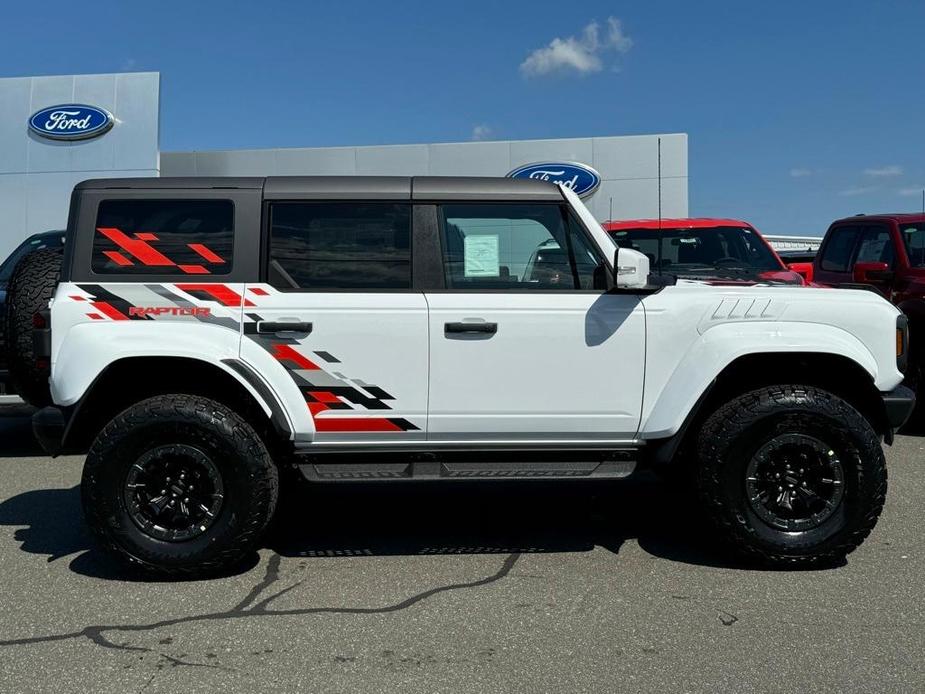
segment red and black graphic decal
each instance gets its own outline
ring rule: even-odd
[[[332,374],[317,364],[319,360],[332,364],[341,363],[336,357],[325,351],[317,351],[313,353],[317,361],[299,352],[294,345],[280,342],[264,343],[260,342],[284,366],[302,392],[318,432],[403,432],[420,430],[417,426],[406,419],[393,417],[326,417],[318,415],[328,411],[349,411],[358,409],[387,411],[392,409],[387,402],[396,399],[380,387],[363,383],[355,386],[338,374]],[[260,316],[251,316],[258,321]]]
[[[146,232],[137,232],[130,235],[115,227],[98,227],[97,232],[114,244],[117,248],[99,251],[110,261],[120,268],[130,267],[139,264],[146,267],[163,268],[165,272],[178,271],[184,274],[213,274],[215,266],[222,266],[227,263],[223,257],[203,243],[186,243],[182,250],[183,260],[173,259],[157,248],[157,244],[160,240],[157,234]]]
[[[189,284],[182,283],[174,285],[180,290],[200,300],[212,301],[216,301],[225,306],[234,307],[238,307],[242,306],[249,307],[256,306],[252,301],[242,296],[227,286],[222,284]]]
[[[231,315],[221,315],[222,311],[217,309],[219,316],[209,306],[200,306],[162,284],[133,285],[124,288],[129,297],[117,295],[100,285],[92,284],[78,284],[77,287],[89,296],[75,294],[68,297],[75,302],[85,302],[92,311],[85,314],[92,320],[150,320],[160,318],[189,318],[239,332],[242,323]],[[220,291],[224,289],[237,296],[240,302],[241,296],[221,285],[213,285],[219,287],[219,294],[222,298],[229,299]],[[210,301],[220,301],[210,294],[205,297]]]
[[[79,284],[79,289],[89,294],[89,298],[74,296],[74,300],[86,301],[95,311],[86,313],[88,317],[94,320],[102,320],[107,318],[111,320],[150,320],[152,316],[136,311],[137,307],[125,299],[116,295],[99,285],[89,284]]]

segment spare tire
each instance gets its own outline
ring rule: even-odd
[[[48,307],[59,279],[63,256],[62,249],[42,249],[29,254],[19,262],[11,277],[7,292],[6,337],[9,377],[12,386],[27,403],[39,407],[52,404],[49,385],[49,364],[36,355],[33,337],[35,315]]]

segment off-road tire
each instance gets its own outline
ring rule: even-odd
[[[103,546],[138,566],[157,573],[176,576],[207,575],[232,568],[257,547],[275,511],[279,489],[278,471],[264,443],[254,429],[238,414],[218,402],[199,396],[173,394],[153,397],[137,403],[116,416],[100,433],[92,445],[84,466],[81,487],[83,509],[87,524]],[[130,513],[123,492],[130,469],[151,449],[174,444],[193,447],[208,456],[220,474],[225,498],[212,523],[205,532],[188,540],[172,541],[156,538],[143,531]]]
[[[740,396],[719,408],[705,421],[697,440],[698,465],[697,478],[701,502],[720,532],[734,549],[752,561],[784,568],[836,564],[857,547],[873,529],[883,508],[887,489],[887,472],[880,439],[867,420],[850,404],[831,393],[814,387],[795,385],[780,385],[756,390]],[[816,527],[803,532],[785,532],[760,518],[749,501],[746,486],[746,469],[749,461],[762,445],[776,436],[790,433],[816,437],[825,443],[840,460],[844,471],[844,494],[832,515]]]
[[[7,296],[7,309],[5,329],[10,383],[18,394],[29,404],[39,407],[51,404],[48,369],[37,365],[33,339],[33,317],[36,312],[47,309],[58,282],[64,253],[59,249],[42,249],[29,254],[19,262],[9,282]]]

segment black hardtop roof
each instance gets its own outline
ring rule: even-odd
[[[490,201],[494,200],[561,201],[563,196],[557,186],[549,182],[501,177],[449,177],[427,176],[409,177],[387,176],[273,176],[269,177],[163,177],[90,179],[77,184],[74,190],[127,190],[212,189],[261,189],[266,199],[319,199],[457,200]]]

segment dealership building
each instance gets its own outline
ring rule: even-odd
[[[659,140],[661,144],[661,212],[666,217],[688,216],[687,135],[679,134],[591,137],[561,139],[312,148],[301,140],[286,148],[212,151],[161,152],[159,147],[160,75],[156,72],[0,78],[0,261],[29,234],[66,227],[70,191],[77,182],[90,178],[150,176],[424,175],[485,176],[529,176],[574,182],[579,174],[589,179],[582,196],[598,220],[614,219],[653,218],[659,213]]]

